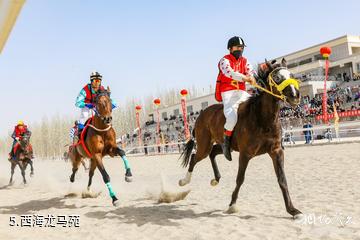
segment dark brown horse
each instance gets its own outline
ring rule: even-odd
[[[109,191],[109,194],[112,199],[113,206],[117,206],[118,200],[114,192],[110,183],[110,178],[104,167],[103,161],[103,157],[107,155],[111,157],[120,156],[124,159],[126,153],[118,147],[116,143],[116,134],[111,124],[112,120],[112,104],[110,98],[110,90],[104,90],[98,94],[95,100],[95,109],[94,107],[95,114],[87,126],[83,131],[83,133],[86,137],[83,144],[77,144],[69,149],[69,156],[72,162],[72,174],[69,181],[74,182],[76,173],[83,158],[90,158],[90,163],[89,178],[87,190],[90,191],[90,187],[92,183],[92,179],[96,167],[98,168]],[[126,169],[130,171],[130,167]],[[84,147],[85,144],[86,150]]]
[[[11,177],[9,182],[9,186],[13,184],[13,177],[14,171],[17,165],[19,166],[23,179],[23,183],[25,184],[27,183],[25,175],[25,171],[29,163],[31,167],[31,171],[30,176],[32,177],[34,173],[33,163],[32,160],[33,156],[33,152],[32,148],[30,144],[30,138],[31,134],[30,132],[26,132],[20,136],[20,140],[14,148],[15,155],[14,159],[9,160],[11,164]]]
[[[287,212],[293,216],[295,216],[302,213],[294,207],[291,201],[286,180],[284,168],[284,152],[281,143],[281,129],[279,116],[280,104],[281,98],[292,106],[298,105],[300,98],[297,81],[291,78],[291,74],[286,67],[286,62],[284,58],[281,64],[276,63],[275,61],[260,65],[258,71],[257,82],[261,82],[263,87],[272,93],[272,95],[262,91],[259,95],[252,97],[240,105],[238,111],[238,121],[233,134],[231,148],[235,151],[240,151],[238,171],[235,190],[233,192],[228,213],[237,212],[236,205],[239,190],[244,180],[245,173],[249,160],[256,156],[267,153],[272,159],[279,185],[283,195]],[[178,182],[182,186],[189,183],[191,179],[191,175],[196,164],[203,159],[210,155],[210,157],[215,177],[211,182],[212,185],[216,185],[221,177],[214,157],[222,152],[221,145],[223,141],[223,136],[225,119],[222,104],[217,104],[209,107],[200,114],[195,124],[193,135],[196,139],[196,154],[191,154],[195,144],[194,139],[189,140],[186,145],[183,154],[183,166],[185,167],[190,163],[186,177]]]

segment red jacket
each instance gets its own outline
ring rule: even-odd
[[[92,90],[91,84],[88,84],[83,87],[83,88],[86,93],[85,103],[94,103],[95,99],[97,95],[96,93],[92,93],[91,88]],[[101,90],[105,90],[103,86],[100,86],[99,91]]]
[[[24,124],[22,129],[19,128],[19,125],[15,126],[15,127],[12,137],[14,138],[19,137],[23,134],[27,132],[28,130],[26,124],[25,126]]]
[[[236,76],[231,75],[234,74],[241,74],[246,75],[250,74],[251,69],[245,57],[241,57],[237,60],[233,55],[229,54],[223,57],[220,61],[218,65],[219,72],[217,79],[215,97],[217,101],[221,102],[222,100],[221,93],[232,90],[246,90],[245,82],[240,80],[236,80]]]

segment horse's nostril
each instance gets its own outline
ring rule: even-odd
[[[112,117],[111,116],[109,117],[105,117],[104,120],[106,123],[110,123],[112,121]]]

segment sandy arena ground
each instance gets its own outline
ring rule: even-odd
[[[196,166],[191,183],[183,188],[177,186],[177,181],[185,175],[186,170],[180,167],[179,155],[143,157],[129,157],[135,179],[131,184],[124,181],[124,169],[121,159],[105,159],[105,166],[110,176],[113,187],[120,201],[120,207],[113,207],[106,188],[98,171],[94,174],[92,192],[103,192],[96,198],[81,198],[82,191],[86,189],[88,176],[82,167],[79,171],[74,184],[69,183],[71,165],[61,160],[35,161],[35,176],[31,179],[27,171],[29,183],[24,187],[18,167],[15,173],[15,185],[7,187],[10,175],[10,165],[6,159],[1,158],[0,165],[0,239],[39,239],[43,240],[72,239],[179,239],[207,240],[216,239],[360,239],[360,143],[290,148],[285,151],[285,166],[289,189],[294,205],[306,215],[300,220],[293,220],[286,211],[270,158],[266,155],[254,158],[249,165],[244,183],[240,191],[238,202],[239,212],[231,215],[224,213],[227,209],[235,183],[238,161],[228,162],[221,156],[217,157],[222,178],[216,187],[209,186],[213,175],[209,159],[204,160]],[[166,191],[177,192],[192,189],[186,199],[169,204],[165,203],[157,204],[157,198],[163,185]],[[38,222],[39,226],[21,226],[21,219],[29,215],[31,221],[35,219],[34,214],[40,222],[42,216],[46,217],[50,214],[54,215],[56,222],[55,227],[49,227],[44,223]],[[79,215],[80,227],[63,227],[59,224],[62,216],[68,221],[71,215]],[[73,198],[64,198],[67,193],[76,193],[80,196]],[[10,217],[16,221],[15,226],[11,226]],[[233,158],[237,158],[237,153],[233,153]]]

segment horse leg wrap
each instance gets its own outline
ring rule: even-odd
[[[125,156],[125,151],[119,148],[118,149],[118,153],[121,157]]]
[[[131,168],[130,167],[130,166],[128,161],[126,155],[122,155],[124,156],[121,156],[124,163],[125,167],[126,170]]]
[[[106,185],[109,191],[110,198],[111,196],[112,198],[115,196],[115,192],[113,190],[110,182],[107,182]]]

